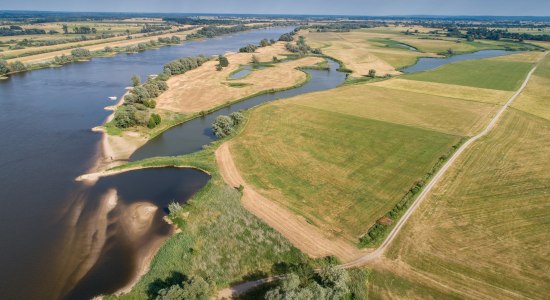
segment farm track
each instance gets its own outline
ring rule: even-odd
[[[500,119],[509,106],[514,102],[523,91],[527,85],[533,74],[549,52],[546,52],[528,74],[520,87],[501,108],[481,132],[467,140],[449,159],[433,177],[418,196],[414,202],[401,218],[380,246],[375,251],[361,255],[339,266],[343,268],[351,268],[363,266],[379,258],[385,251],[393,241],[410,217],[430,192],[434,186],[436,186],[447,171],[464,151],[471,145],[482,137],[486,136]],[[222,163],[232,159],[226,142],[216,152],[216,157],[220,170],[225,181],[229,184],[235,185],[236,181],[234,176],[238,176],[238,182],[245,183],[234,164]],[[218,298],[228,298],[242,294],[251,289],[267,282],[278,279],[278,277],[270,277],[268,278],[246,282],[221,290],[218,295]],[[285,224],[278,223],[274,228],[278,230],[294,244],[294,239],[288,237],[285,233],[280,231],[279,227],[284,228]],[[260,195],[247,185],[243,185],[250,195]],[[326,244],[319,244],[320,249],[329,249]],[[254,201],[254,199],[249,199],[249,201]],[[257,216],[263,219],[261,215]],[[269,221],[265,221],[271,225]]]

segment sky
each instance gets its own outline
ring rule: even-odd
[[[305,14],[382,16],[389,15],[468,15],[533,16],[550,16],[550,0],[406,0],[264,0],[0,0],[0,10],[31,10],[64,11],[105,12],[162,12],[185,13],[230,13],[253,14]]]

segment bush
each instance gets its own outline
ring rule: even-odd
[[[71,51],[71,55],[76,58],[84,58],[91,57],[91,53],[88,49],[80,48],[76,48]]]
[[[370,69],[368,73],[368,76],[374,78],[376,75],[376,70],[374,69]]]
[[[10,72],[7,61],[3,59],[0,59],[0,75],[2,75],[6,74]]]
[[[248,45],[243,47],[239,49],[239,52],[244,53],[252,53],[256,51],[257,50],[257,46],[250,44]]]
[[[108,52],[109,53],[110,52],[114,52],[114,49],[111,47],[107,46],[104,48],[104,52]]]
[[[133,88],[134,87],[138,87],[137,86],[141,85],[141,80],[139,76],[137,75],[133,75],[131,79],[132,83]]]
[[[27,70],[28,69],[26,65],[23,63],[19,61],[12,62],[14,63],[9,64],[9,70],[12,72],[22,72]]]
[[[279,41],[289,42],[294,40],[293,36],[289,33],[286,33],[284,34],[279,37]]]
[[[216,64],[216,71],[222,71],[223,69],[223,67],[222,66],[218,64],[217,66]]]
[[[227,57],[223,56],[224,55],[219,55],[218,59],[219,63],[220,66],[223,67],[227,67],[229,65],[229,61],[228,61]]]
[[[182,299],[191,300],[209,300],[213,294],[213,290],[209,283],[200,276],[193,276],[189,279],[184,281],[180,284],[176,284],[164,289],[159,290],[156,300],[178,300]]]
[[[270,45],[270,42],[266,39],[262,39],[260,42],[260,47],[265,47]]]

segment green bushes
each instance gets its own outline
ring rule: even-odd
[[[91,53],[88,49],[80,48],[76,48],[71,51],[71,55],[75,58],[87,58],[91,57]]]
[[[293,272],[283,278],[277,286],[265,293],[265,300],[301,299],[341,299],[350,298],[350,290],[348,286],[350,278],[347,270],[333,266],[329,266],[321,269],[317,274],[311,269],[302,269],[297,272]]]
[[[150,116],[147,127],[151,129],[155,127],[159,124],[161,123],[161,119],[160,115],[156,114],[157,113],[152,113]]]
[[[179,283],[173,285],[167,288],[159,290],[157,295],[156,300],[177,300],[181,299],[200,300],[209,300],[211,297],[214,291],[210,284],[200,276],[192,276],[192,277]]]
[[[268,40],[264,38],[264,39],[261,40],[259,45],[261,46],[259,47],[266,47],[270,45],[270,44],[269,40]]]
[[[9,68],[10,72],[22,72],[28,70],[27,66],[23,63],[19,61],[12,62],[14,63],[9,64]]]
[[[0,59],[0,75],[3,75],[9,73],[9,67],[7,61],[3,59]]]
[[[219,55],[218,59],[219,63],[220,66],[223,67],[227,67],[229,65],[229,61],[228,61],[227,57],[223,56],[224,55]]]
[[[239,52],[244,53],[252,53],[256,51],[258,47],[255,45],[249,44],[249,45],[242,47],[239,50]]]
[[[223,138],[229,135],[233,132],[234,127],[240,124],[244,121],[244,115],[239,112],[234,112],[228,116],[222,115],[217,117],[212,125],[212,129],[214,134],[219,138]]]
[[[203,56],[198,56],[194,57],[188,57],[176,60],[170,62],[164,66],[164,73],[171,75],[177,75],[182,74],[188,71],[196,68],[200,66],[205,62],[209,60],[209,59]]]

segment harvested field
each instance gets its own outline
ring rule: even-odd
[[[391,261],[385,264],[385,269],[409,270],[398,275],[419,285],[449,293],[456,298],[469,299],[491,298],[496,299],[543,298],[550,288],[550,274],[545,266],[550,265],[549,253],[550,249],[550,173],[548,167],[550,160],[547,150],[550,146],[550,122],[516,110],[510,109],[489,135],[475,143],[459,160],[446,177],[425,200],[395,241],[386,255]],[[402,298],[421,297],[411,288],[410,293]]]
[[[389,88],[369,84],[367,85],[352,85],[325,92],[305,95],[289,100],[293,104],[334,112],[411,126],[456,135],[472,135],[483,127],[499,107],[495,105],[481,103],[446,97]]]

